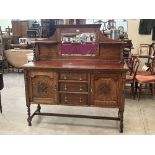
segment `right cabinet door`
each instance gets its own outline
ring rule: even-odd
[[[91,79],[92,93],[92,103],[94,106],[105,107],[117,107],[119,106],[120,96],[121,98],[121,93],[122,91],[120,90],[121,76],[119,73],[99,72],[96,72],[96,73],[92,75]],[[120,95],[119,93],[120,91]]]

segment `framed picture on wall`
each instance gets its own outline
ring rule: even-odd
[[[150,46],[149,44],[140,44],[139,55],[145,56],[149,56]]]

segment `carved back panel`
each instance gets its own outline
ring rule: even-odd
[[[54,35],[47,39],[41,41],[39,40],[34,41],[35,45],[35,60],[46,60],[51,61],[54,59],[65,59],[69,60],[74,59],[86,59],[84,60],[93,59],[102,59],[103,61],[116,62],[120,63],[122,60],[123,56],[122,52],[123,44],[125,44],[121,41],[118,41],[107,38],[104,34],[100,32],[100,25],[96,24],[86,24],[84,25],[57,25],[55,34]],[[78,56],[73,54],[74,53],[72,50],[72,54],[68,54],[64,55],[63,54],[61,50],[62,44],[62,34],[65,35],[74,34],[76,33],[95,33],[96,35],[95,46],[96,44],[96,50],[95,55],[89,55],[79,54]],[[79,50],[78,49],[77,53],[83,52]],[[74,43],[73,43],[72,42],[71,47],[74,45]],[[83,48],[80,46],[77,46],[80,47],[79,49]],[[83,45],[86,47],[85,45],[85,44]],[[68,47],[69,46],[65,47],[68,48]],[[69,49],[71,50],[73,48]],[[90,52],[90,50],[88,47],[89,50]]]
[[[121,62],[123,58],[122,52],[123,53],[122,49],[119,47],[121,47],[120,44],[113,44],[113,45],[106,43],[102,44],[100,44],[100,59],[104,60],[105,61],[117,62]]]

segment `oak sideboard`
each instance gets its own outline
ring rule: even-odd
[[[23,65],[24,71],[26,98],[26,103],[28,110],[28,125],[31,126],[32,118],[36,115],[71,117],[77,117],[99,119],[103,119],[120,121],[120,132],[123,132],[123,120],[124,104],[125,100],[124,95],[124,90],[127,67],[123,60],[123,42],[118,40],[113,40],[106,37],[104,35],[100,30],[100,24],[87,24],[83,25],[57,25],[54,35],[45,40],[36,40],[33,42],[34,46],[34,61]],[[106,108],[118,108],[118,117],[83,115],[52,113],[41,112],[41,105],[65,105],[69,107],[72,106],[86,106]],[[37,104],[37,110],[31,114],[30,108],[32,104]]]

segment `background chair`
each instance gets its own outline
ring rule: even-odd
[[[149,44],[140,44],[139,51],[139,56],[149,56],[150,54],[150,49],[151,45]]]
[[[153,96],[154,96],[154,90],[155,80],[155,76],[153,76],[155,72],[154,71],[155,61],[152,61],[151,66],[151,70],[150,68],[151,72],[151,75],[136,75],[135,90],[135,94],[137,95],[138,95],[138,100],[140,99],[141,93],[143,88],[147,89],[148,88],[150,89]],[[138,90],[138,94],[137,94],[137,90]],[[142,86],[146,85],[145,86],[145,87]]]
[[[143,75],[148,76],[152,75],[151,67],[152,61],[154,58],[155,52],[155,48],[154,44],[140,44],[139,57],[139,58],[144,59],[145,59],[145,62],[143,66],[142,65],[142,70],[139,70],[137,73],[137,75]]]
[[[137,56],[135,56],[131,55],[131,57],[127,60],[129,61],[126,61],[129,69],[128,74],[131,75],[133,74],[133,70],[134,66],[133,68],[136,58],[137,60]]]
[[[131,61],[130,67],[132,68],[129,68],[130,73],[128,74],[126,74],[126,84],[130,84],[131,86],[131,94],[135,100],[135,84],[136,76],[140,62],[138,58],[137,57],[133,57],[133,59]]]

